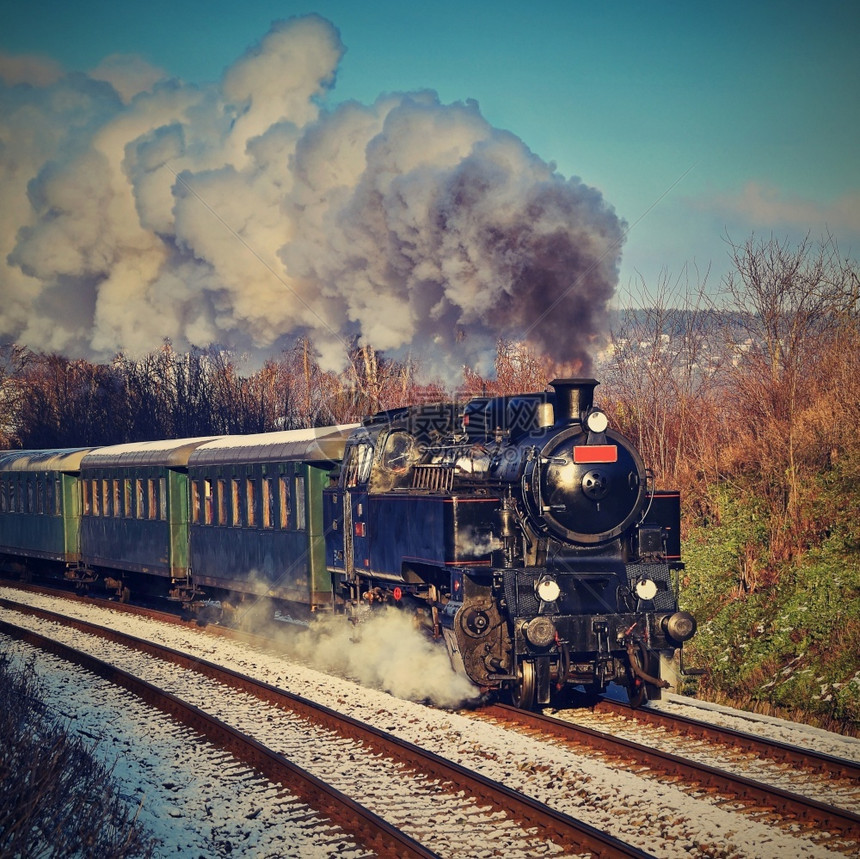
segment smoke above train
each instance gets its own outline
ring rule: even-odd
[[[0,311],[0,334],[30,347],[104,361],[120,351],[132,356],[153,350],[168,336],[177,349],[214,344],[270,355],[296,335],[310,335],[330,368],[340,367],[350,337],[396,355],[410,350],[428,371],[449,377],[464,364],[487,371],[498,337],[526,340],[578,371],[588,372],[594,340],[603,331],[605,310],[616,286],[624,224],[596,189],[559,173],[512,133],[491,126],[473,101],[443,104],[434,91],[382,94],[373,104],[337,103],[334,83],[345,48],[334,25],[315,15],[280,22],[232,64],[217,83],[194,86],[140,63],[124,64],[110,58],[91,73],[67,72],[31,58],[0,57],[0,273],[4,296]]]

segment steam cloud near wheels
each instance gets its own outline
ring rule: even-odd
[[[261,41],[228,67],[219,83],[201,87],[170,78],[140,60],[112,57],[87,74],[66,72],[41,59],[0,55],[0,336],[37,349],[100,360],[152,351],[168,336],[177,349],[214,344],[270,355],[299,335],[310,335],[330,369],[342,366],[345,341],[352,337],[395,355],[411,352],[427,371],[448,377],[464,364],[487,371],[499,337],[528,341],[555,359],[586,371],[617,277],[624,225],[597,190],[562,176],[511,133],[491,127],[474,102],[443,104],[432,91],[380,95],[374,104],[334,103],[332,92],[344,47],[334,26],[316,15],[275,23]]]

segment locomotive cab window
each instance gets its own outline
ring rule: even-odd
[[[367,483],[370,473],[373,456],[373,448],[370,444],[364,443],[360,443],[350,449],[346,470],[346,487],[353,487]]]

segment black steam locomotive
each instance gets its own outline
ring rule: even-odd
[[[680,568],[680,499],[676,492],[654,492],[639,454],[623,436],[609,428],[606,413],[593,405],[594,379],[556,379],[551,392],[473,399],[462,409],[453,404],[411,407],[375,415],[350,434],[336,483],[323,491],[327,567],[332,574],[335,599],[354,609],[388,603],[414,608],[435,635],[444,639],[453,664],[483,689],[509,689],[514,703],[523,708],[549,703],[555,693],[580,684],[589,693],[601,692],[610,681],[626,684],[634,706],[658,695],[669,684],[659,676],[676,649],[696,632],[694,617],[677,609],[678,572]]]

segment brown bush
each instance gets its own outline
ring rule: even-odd
[[[32,665],[19,669],[13,668],[6,656],[0,659],[0,859],[38,855],[42,859],[58,859],[75,856],[98,856],[102,859],[151,856],[156,845],[145,834],[119,795],[109,770],[97,761],[83,741],[70,735],[39,699],[39,689]]]

